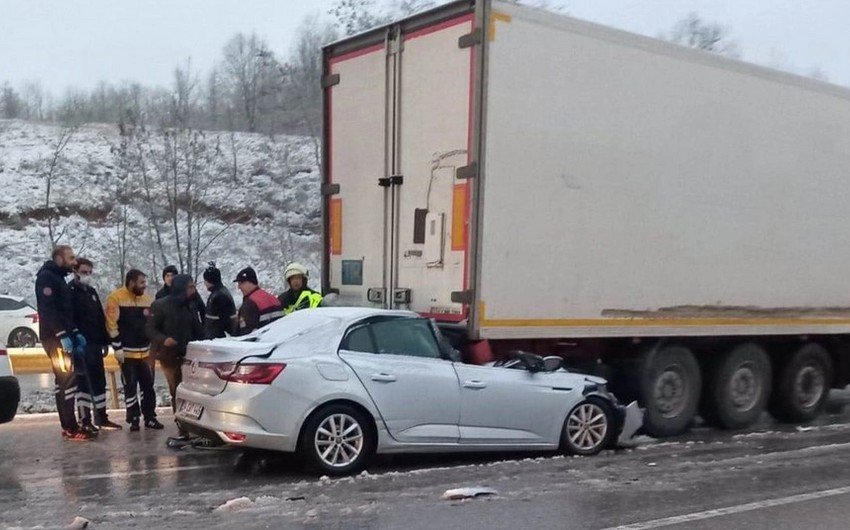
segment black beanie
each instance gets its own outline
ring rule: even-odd
[[[176,275],[180,273],[179,272],[176,266],[172,265],[168,265],[163,269],[162,274],[163,279],[165,278],[167,274],[171,273]]]
[[[203,274],[203,279],[206,281],[215,285],[219,285],[222,283],[221,278],[221,271],[211,262]]]

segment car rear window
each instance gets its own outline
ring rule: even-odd
[[[25,301],[20,301],[5,297],[0,297],[0,311],[6,311],[17,310],[29,307]]]

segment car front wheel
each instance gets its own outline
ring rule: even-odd
[[[581,455],[595,455],[609,445],[615,433],[613,410],[609,404],[602,399],[590,398],[575,406],[568,415],[563,428],[561,443],[561,449],[570,454]]]
[[[313,468],[330,475],[343,475],[355,473],[363,468],[374,451],[376,441],[367,416],[353,407],[343,404],[326,406],[307,420],[301,441],[300,451]]]

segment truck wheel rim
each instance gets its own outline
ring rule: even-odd
[[[314,446],[317,454],[324,463],[332,467],[346,467],[358,459],[363,449],[363,431],[357,420],[347,414],[339,413],[328,416],[322,421],[317,429],[314,441]]]
[[[605,439],[608,429],[608,418],[604,411],[598,405],[591,403],[584,403],[573,410],[568,419],[567,424],[567,434],[572,444],[576,447],[582,450],[592,450],[598,447]]]
[[[736,368],[730,379],[729,390],[733,406],[740,411],[748,411],[755,407],[759,399],[762,389],[762,383],[752,363],[744,363]]]
[[[663,416],[669,418],[679,416],[686,406],[687,386],[687,381],[678,366],[669,366],[662,372],[656,380],[654,391],[654,395],[657,409],[661,412]]]
[[[817,405],[821,398],[825,390],[825,376],[819,366],[811,364],[803,367],[798,373],[795,382],[795,392],[798,404],[803,408],[811,408]]]

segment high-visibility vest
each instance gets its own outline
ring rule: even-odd
[[[284,309],[284,314],[288,315],[295,311],[303,309],[310,309],[319,307],[323,299],[322,294],[306,289],[301,292],[301,293],[295,303],[285,308]]]

